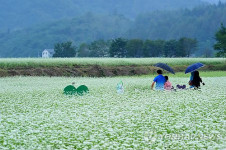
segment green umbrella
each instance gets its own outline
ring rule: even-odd
[[[82,85],[78,87],[77,90],[77,94],[81,96],[84,95],[84,94],[89,92],[89,90],[87,86],[83,85]]]
[[[77,93],[77,91],[75,87],[71,85],[69,85],[65,87],[64,90],[64,94],[69,95],[73,95]]]

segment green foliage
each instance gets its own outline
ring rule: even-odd
[[[218,57],[226,57],[226,28],[222,25],[224,24],[221,24],[221,28],[217,31],[215,35],[217,43],[214,45],[214,49],[218,51],[219,52],[215,55]]]
[[[119,50],[122,50],[126,52],[123,56],[126,57],[162,57],[160,56],[169,57],[188,57],[195,52],[197,46],[197,42],[195,39],[187,38],[182,38],[178,40],[171,40],[167,41],[159,40],[147,40],[143,42],[142,40],[138,39],[125,40],[128,42],[123,43],[127,45],[123,48],[122,39],[116,39],[112,42],[110,50],[110,56],[113,57],[119,57],[121,56],[116,54],[122,51]],[[122,45],[120,48],[120,44]],[[111,53],[116,52],[113,54]]]
[[[196,49],[197,45],[197,41],[196,39],[192,39],[183,37],[183,39],[182,37],[179,41],[179,47],[178,54],[175,56],[185,57],[189,57]]]
[[[197,44],[197,41],[194,39],[186,38],[182,38],[178,40],[172,40],[168,41],[158,40],[152,41],[154,40],[148,40],[144,41],[140,39],[126,39],[118,38],[111,41],[98,40],[98,41],[91,42],[91,44],[82,43],[79,48],[78,52],[78,56],[81,57],[109,57],[107,56],[114,57],[158,57],[162,56],[167,57],[188,57],[195,52]]]
[[[59,43],[55,44],[54,50],[55,54],[54,52],[53,57],[75,57],[76,51],[76,49],[73,45],[72,47],[72,42],[66,42],[64,43]]]
[[[126,47],[127,41],[127,40],[120,38],[116,38],[118,39],[114,39],[111,44],[109,52],[110,53],[110,57],[126,57],[127,53]]]
[[[110,41],[106,41],[106,42],[103,40],[97,40],[90,43],[91,44],[84,43],[80,44],[78,51],[78,55],[76,56],[81,57],[109,57],[109,53]]]
[[[90,52],[89,56],[92,57],[108,57],[109,55],[109,42],[105,42],[104,40],[97,40],[99,41],[95,41],[90,44],[89,48]]]
[[[178,56],[179,58],[179,54],[178,54],[180,51],[179,46],[179,42],[175,40],[169,40],[171,41],[166,41],[164,45],[164,56],[167,57],[172,57],[175,56],[173,57]]]
[[[80,44],[78,51],[78,55],[76,56],[81,57],[87,57],[91,54],[90,53],[89,45],[85,43],[81,43],[83,44]]]
[[[144,51],[143,49],[144,53],[144,56],[147,57],[158,57],[162,56],[162,53],[164,46],[165,41],[159,40],[154,41],[152,40],[146,40],[144,43],[144,47],[143,45]]]
[[[128,41],[126,45],[127,55],[129,57],[141,57],[145,56],[143,54],[143,41],[139,39],[132,39]]]
[[[143,48],[144,54],[146,57],[157,57],[159,56],[159,52],[162,52],[157,50],[161,50],[160,49],[162,50],[163,45],[162,42],[158,41],[158,43],[157,45],[157,41],[147,40],[144,42],[144,44]]]

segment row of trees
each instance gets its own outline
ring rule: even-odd
[[[79,46],[79,48],[72,46],[72,42],[61,43],[57,43],[55,46],[55,52],[54,57],[76,57],[74,56],[83,57],[190,57],[192,53],[196,51],[197,43],[196,39],[187,38],[183,37],[185,38],[181,38],[178,40],[171,40],[167,41],[161,40],[146,40],[144,41],[140,39],[129,39],[131,40],[120,38],[106,41],[102,40],[99,40],[91,42],[90,44],[84,43]]]
[[[70,42],[60,43],[55,44],[54,48],[54,52],[55,52],[53,55],[53,57],[74,57],[76,54],[76,47],[74,46],[72,46],[72,42],[68,41]]]
[[[167,57],[187,57],[191,56],[192,53],[196,51],[197,43],[196,39],[184,38],[182,38],[178,40],[171,40],[167,41],[159,40],[147,40],[143,41],[139,39],[126,40],[124,39],[119,38],[114,40],[113,40],[109,49],[109,53],[110,57],[162,57],[160,56]]]
[[[187,38],[183,37],[178,40],[170,40],[166,41],[162,40],[146,40],[144,41],[140,39],[132,39],[128,40],[128,39],[119,38],[107,41],[101,40],[94,41],[89,44],[85,43],[81,44],[78,49],[74,46],[72,46],[72,42],[60,43],[55,44],[54,48],[55,52],[54,57],[76,57],[74,56],[83,57],[163,57],[188,57],[197,50],[197,43],[196,39]],[[218,51],[216,54],[217,57],[226,57],[226,26],[225,28],[222,22],[220,29],[215,33],[216,44],[213,45],[213,48]]]

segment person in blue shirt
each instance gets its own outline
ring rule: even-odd
[[[162,74],[162,70],[157,70],[157,72],[158,76],[155,77],[151,86],[152,91],[155,84],[156,82],[156,86],[155,89],[158,90],[164,90],[164,85],[166,81],[164,76]]]

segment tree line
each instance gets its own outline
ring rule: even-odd
[[[196,39],[187,38],[183,37],[178,40],[150,40],[132,39],[128,39],[118,38],[111,40],[97,40],[90,43],[89,44],[85,43],[80,44],[79,48],[72,45],[72,42],[59,43],[55,44],[54,49],[55,53],[52,57],[76,57],[74,56],[81,57],[117,57],[121,58],[132,57],[190,57],[197,49],[197,45],[198,43]],[[215,34],[216,43],[212,46],[217,52],[215,57],[226,57],[226,28],[221,22],[221,26]]]
[[[96,40],[90,43],[83,43],[78,47],[72,46],[72,42],[60,43],[55,44],[54,48],[55,52],[54,57],[76,57],[74,56],[81,57],[115,57],[124,58],[155,57],[190,57],[197,49],[197,45],[198,43],[196,39],[193,39],[184,37],[177,40],[152,40],[130,39],[118,38],[111,40]]]

